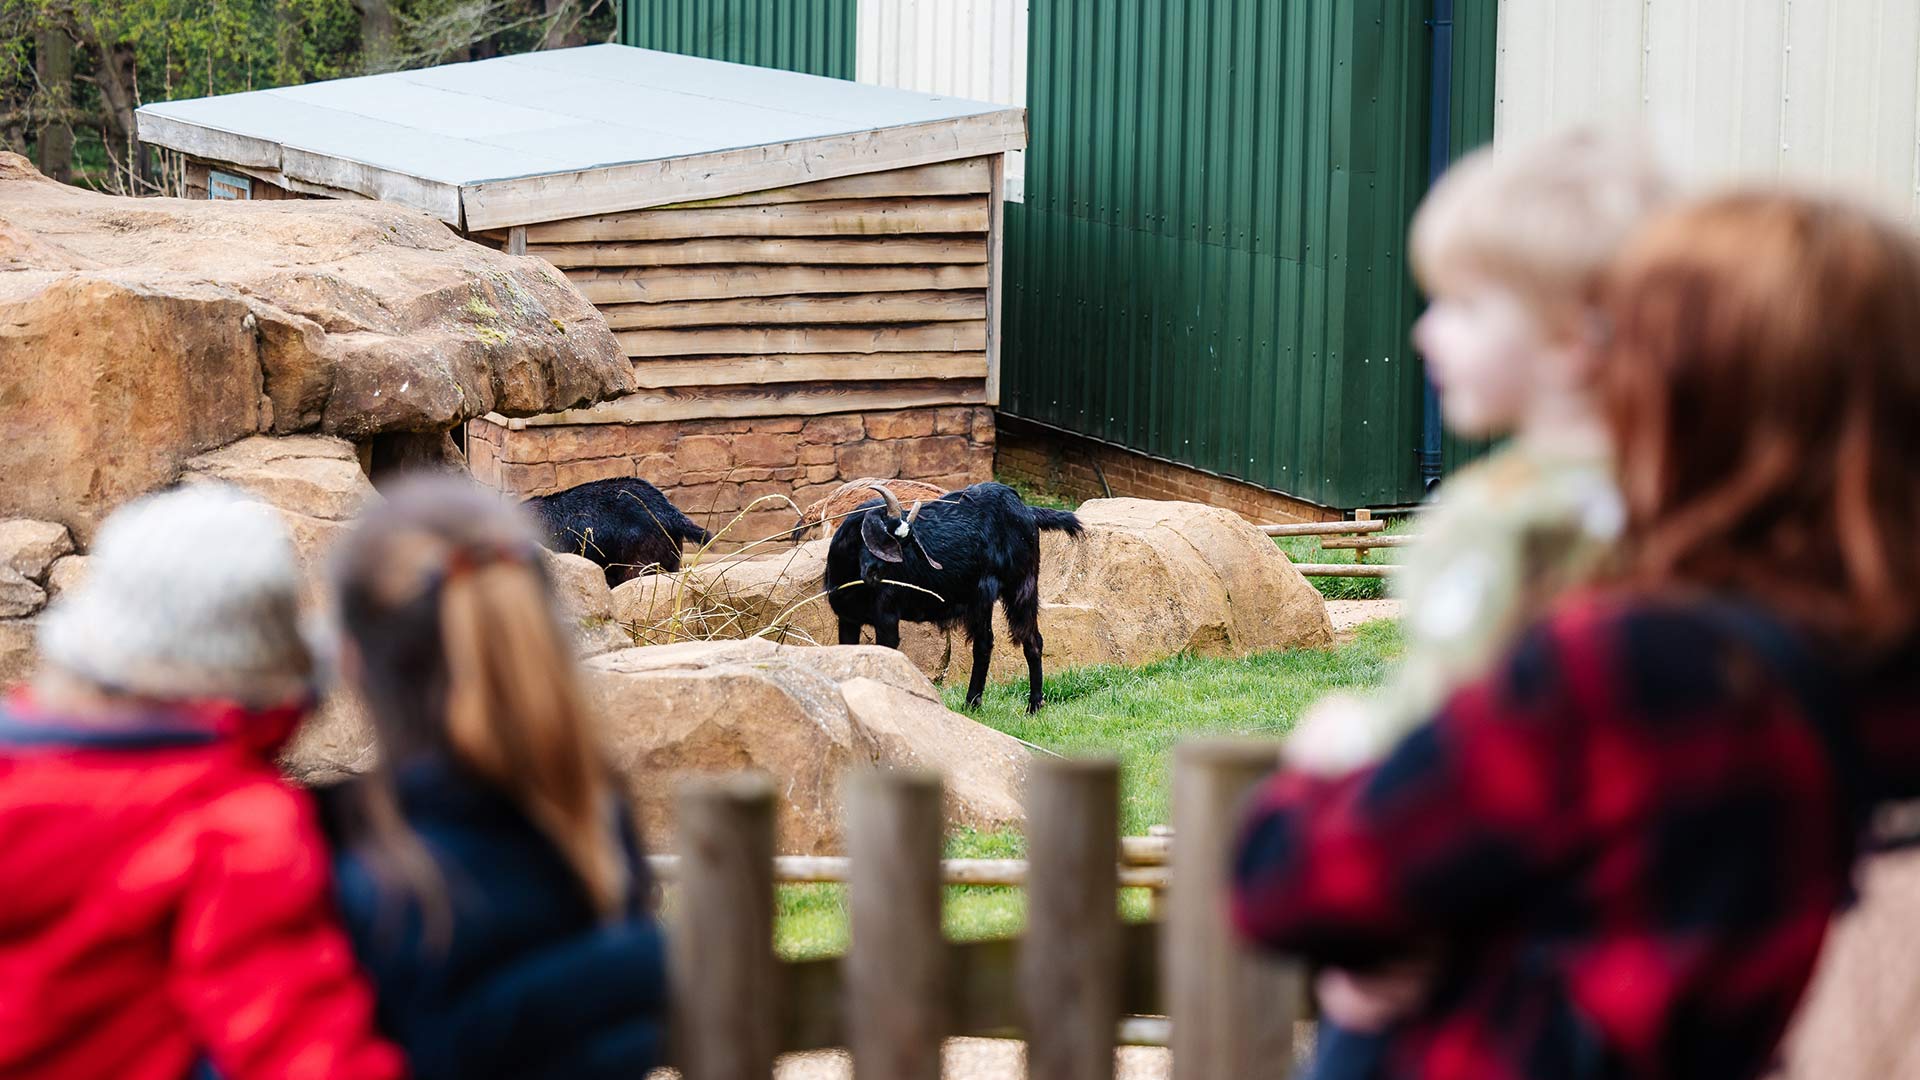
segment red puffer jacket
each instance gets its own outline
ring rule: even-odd
[[[293,712],[269,715],[210,706],[145,718],[124,727],[93,727],[46,714],[20,694],[0,708],[0,1078],[179,1080],[203,1065],[228,1078],[388,1078],[405,1073],[400,1053],[375,1033],[372,998],[330,907],[329,859],[310,799],[281,782],[270,758],[298,718]]]

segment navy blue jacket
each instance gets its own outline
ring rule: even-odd
[[[664,944],[658,923],[644,910],[644,887],[638,889],[626,919],[601,921],[560,853],[503,794],[438,760],[411,763],[397,772],[401,813],[440,868],[451,912],[450,934],[429,942],[418,905],[363,848],[339,847],[335,858],[336,886],[342,917],[364,968],[375,983],[380,1025],[407,1052],[417,1080],[564,1077],[573,1080],[640,1077],[663,1059],[666,1008]],[[347,793],[338,789],[322,797],[330,825],[340,822]],[[648,880],[636,844],[628,843],[636,883]]]

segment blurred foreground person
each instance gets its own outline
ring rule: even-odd
[[[569,638],[562,628],[534,527],[522,512],[468,482],[425,476],[396,486],[344,543],[336,569],[336,601],[345,632],[339,666],[369,712],[381,753],[381,770],[328,796],[329,819],[335,825],[340,904],[357,951],[376,981],[380,1022],[405,1048],[419,1078],[637,1078],[662,1060],[665,1000],[663,941],[648,908],[649,883],[625,802],[598,751]]]
[[[1588,583],[1613,554],[1625,522],[1602,405],[1595,384],[1603,322],[1595,308],[1605,271],[1628,237],[1668,198],[1671,186],[1646,141],[1631,134],[1579,129],[1537,142],[1476,150],[1447,173],[1420,206],[1409,237],[1414,270],[1431,303],[1413,328],[1450,430],[1468,438],[1511,437],[1486,458],[1450,476],[1418,517],[1419,540],[1404,555],[1392,589],[1405,608],[1406,653],[1385,686],[1364,698],[1330,695],[1302,718],[1289,739],[1295,767],[1337,774],[1378,760],[1416,726],[1427,721],[1457,687],[1486,673],[1524,629],[1568,589]]]
[[[282,783],[272,759],[307,710],[311,663],[296,620],[299,579],[293,550],[272,510],[221,488],[195,487],[153,496],[121,508],[100,529],[85,585],[63,596],[41,622],[41,676],[0,708],[0,1077],[178,1080],[210,1073],[231,1078],[383,1078],[403,1075],[400,1053],[375,1034],[372,996],[332,915],[326,847],[308,796]]]
[[[1323,1006],[1336,1021],[1387,1032],[1374,1075],[1442,1080],[1666,1078],[1745,1080],[1763,1073],[1811,973],[1831,916],[1846,900],[1867,819],[1878,801],[1920,792],[1920,442],[1920,255],[1908,233],[1846,205],[1787,195],[1741,193],[1666,214],[1627,247],[1608,290],[1611,340],[1600,371],[1628,516],[1621,581],[1603,592],[1562,601],[1487,677],[1463,688],[1376,766],[1333,778],[1283,771],[1257,799],[1238,852],[1236,919],[1249,938],[1347,969],[1321,988]],[[1437,938],[1446,948],[1424,971],[1370,972]]]

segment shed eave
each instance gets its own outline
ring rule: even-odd
[[[687,201],[724,197],[820,180],[1020,150],[1026,146],[1026,110],[1009,108],[950,118],[688,155],[605,165],[590,169],[464,183],[459,189],[467,229],[483,230],[627,211]]]

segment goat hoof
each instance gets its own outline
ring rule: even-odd
[[[1045,703],[1043,699],[1031,699],[1027,711],[1029,715],[1038,713],[1042,708]]]

